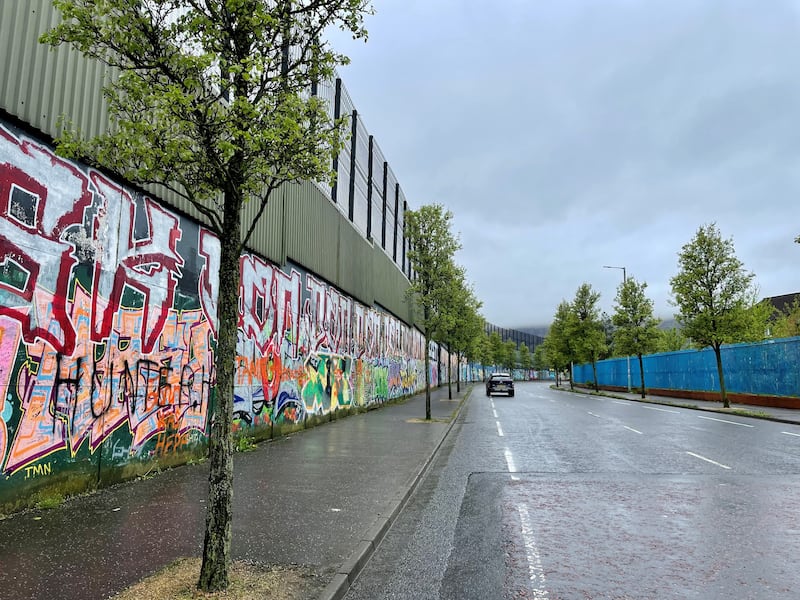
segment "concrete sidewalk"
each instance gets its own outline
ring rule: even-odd
[[[698,400],[694,399],[652,395],[648,394],[642,399],[640,393],[631,393],[616,391],[600,390],[601,395],[625,400],[684,407],[698,410],[728,414],[737,414],[744,416],[794,424],[800,424],[800,410],[784,408],[779,408],[735,403],[731,402],[731,408],[727,409],[723,407],[721,401],[717,402]],[[563,385],[558,390],[569,391],[585,394],[596,394],[589,388],[576,386],[574,390],[570,390],[569,384]]]
[[[453,400],[448,400],[447,385],[432,392],[432,422],[420,422],[425,416],[425,394],[419,394],[406,401],[339,420],[260,445],[255,451],[235,455],[232,557],[274,565],[305,565],[316,573],[322,598],[333,599],[343,595],[408,498],[438,449],[471,389],[465,384],[458,395],[453,384]],[[69,500],[56,509],[27,511],[0,521],[0,598],[41,600],[107,598],[181,557],[201,556],[207,486],[207,464],[186,466]]]

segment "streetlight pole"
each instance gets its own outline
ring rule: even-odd
[[[627,361],[627,388],[629,394],[632,390],[631,385],[631,376],[630,359],[629,355],[626,357]],[[612,269],[618,269],[622,270],[623,274],[623,283],[626,283],[627,279],[626,274],[626,267],[622,266],[612,266],[604,265],[603,268]]]

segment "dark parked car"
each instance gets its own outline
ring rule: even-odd
[[[492,373],[486,383],[486,395],[490,396],[494,393],[507,393],[509,397],[514,397],[514,383],[512,377],[507,373]]]

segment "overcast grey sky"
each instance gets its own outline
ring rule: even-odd
[[[333,38],[335,46],[353,60],[339,72],[364,122],[386,155],[412,208],[436,202],[450,209],[463,246],[457,257],[484,304],[483,314],[491,323],[506,327],[549,324],[560,300],[571,300],[580,283],[589,282],[601,295],[601,309],[610,313],[622,271],[603,269],[603,265],[626,266],[628,275],[645,281],[659,317],[673,317],[669,280],[677,271],[677,253],[702,224],[716,221],[724,237],[732,237],[738,257],[755,276],[763,297],[800,291],[800,246],[792,242],[800,231],[800,1],[780,0],[375,0],[376,15],[367,19],[368,43]]]

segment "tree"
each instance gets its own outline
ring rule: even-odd
[[[161,186],[189,202],[220,241],[218,276],[217,333],[215,358],[216,382],[209,443],[209,486],[203,559],[198,587],[208,592],[227,588],[231,533],[233,389],[238,325],[239,259],[273,192],[284,184],[331,177],[331,158],[341,144],[343,122],[332,123],[323,100],[309,93],[317,81],[333,77],[335,67],[347,61],[319,38],[328,26],[338,26],[363,39],[363,16],[372,10],[365,0],[102,0],[53,0],[63,20],[40,40],[55,46],[65,42],[88,57],[109,65],[117,75],[105,88],[111,124],[105,134],[86,141],[66,123],[56,149],[64,155],[112,170],[136,184]],[[255,203],[254,218],[244,223],[246,201]]]
[[[468,363],[474,359],[473,349],[475,345],[475,340],[483,336],[484,328],[484,320],[479,311],[482,305],[475,295],[472,287],[463,282],[458,292],[461,311],[456,320],[456,325],[453,337],[453,346],[456,350],[460,365],[461,359],[466,359]],[[457,379],[457,391],[460,391],[460,369]]]
[[[489,335],[489,345],[490,349],[491,363],[495,369],[504,363],[504,348],[502,339],[498,331],[492,331]]]
[[[525,379],[528,379],[530,371],[532,367],[532,356],[530,351],[527,345],[524,342],[519,345],[518,354],[520,367],[525,373]]]
[[[643,355],[655,350],[659,338],[658,321],[653,314],[653,301],[647,297],[645,293],[647,286],[646,282],[638,282],[631,276],[625,280],[618,288],[615,300],[615,311],[612,317],[613,324],[615,325],[614,338],[616,349],[625,355],[637,355],[639,363],[641,380],[641,397],[645,398],[646,394],[645,379],[643,364]]]
[[[447,311],[448,295],[452,289],[452,280],[458,275],[453,260],[455,253],[460,247],[460,243],[450,230],[450,224],[452,213],[439,204],[425,205],[415,211],[407,211],[405,215],[406,233],[409,243],[408,257],[412,268],[416,275],[408,290],[408,294],[415,298],[422,311],[421,323],[425,336],[426,420],[431,420],[430,379],[430,359],[427,350],[431,341],[441,341],[445,334],[450,316]]]
[[[485,382],[486,376],[486,367],[492,363],[492,355],[489,337],[485,329],[485,321],[483,321],[483,325],[484,329],[474,342],[476,359],[481,363],[482,378]]]
[[[468,341],[469,340],[463,353],[463,358],[470,364],[479,363],[483,364],[484,341],[486,340],[485,329],[485,320],[477,309],[474,313],[470,312],[465,317]]]
[[[549,370],[552,365],[548,358],[545,343],[536,344],[532,357],[532,368],[538,372]]]
[[[544,343],[546,355],[549,363],[556,371],[556,385],[559,386],[559,373],[564,370],[569,369],[570,373],[570,388],[574,387],[572,372],[572,364],[576,357],[575,341],[571,333],[574,328],[575,315],[569,302],[563,300],[558,306],[548,333]]]
[[[518,361],[517,350],[517,343],[510,339],[503,342],[503,356],[504,358],[503,365],[512,377]]]
[[[800,298],[795,298],[791,304],[787,306],[777,314],[771,329],[772,336],[776,338],[800,336]]]
[[[456,265],[452,266],[453,277],[448,283],[450,288],[444,296],[441,308],[443,314],[442,321],[442,340],[451,352],[456,354],[458,365],[471,343],[473,337],[481,333],[483,325],[483,320],[478,313],[481,304],[476,298],[472,289],[466,282],[464,269]],[[448,395],[452,400],[452,375],[448,379]],[[456,368],[457,388],[460,391],[460,368]]]
[[[612,316],[608,315],[606,312],[602,312],[600,318],[600,326],[603,332],[605,349],[600,357],[602,359],[611,357],[625,355],[616,347],[615,340],[615,327]]]
[[[730,406],[726,392],[721,352],[722,344],[748,341],[764,334],[766,322],[757,322],[764,318],[765,311],[757,309],[757,290],[753,284],[754,275],[746,271],[741,261],[736,257],[732,239],[723,239],[716,225],[713,223],[700,227],[691,241],[684,245],[678,256],[679,273],[670,279],[674,301],[680,312],[676,316],[684,332],[697,348],[712,347],[715,355],[720,387],[721,400],[726,408]]]
[[[574,318],[570,332],[574,339],[577,358],[582,361],[591,363],[592,368],[595,391],[599,391],[596,364],[606,350],[605,335],[600,318],[598,304],[600,296],[599,292],[593,291],[590,284],[583,283],[576,292],[571,308]]]

